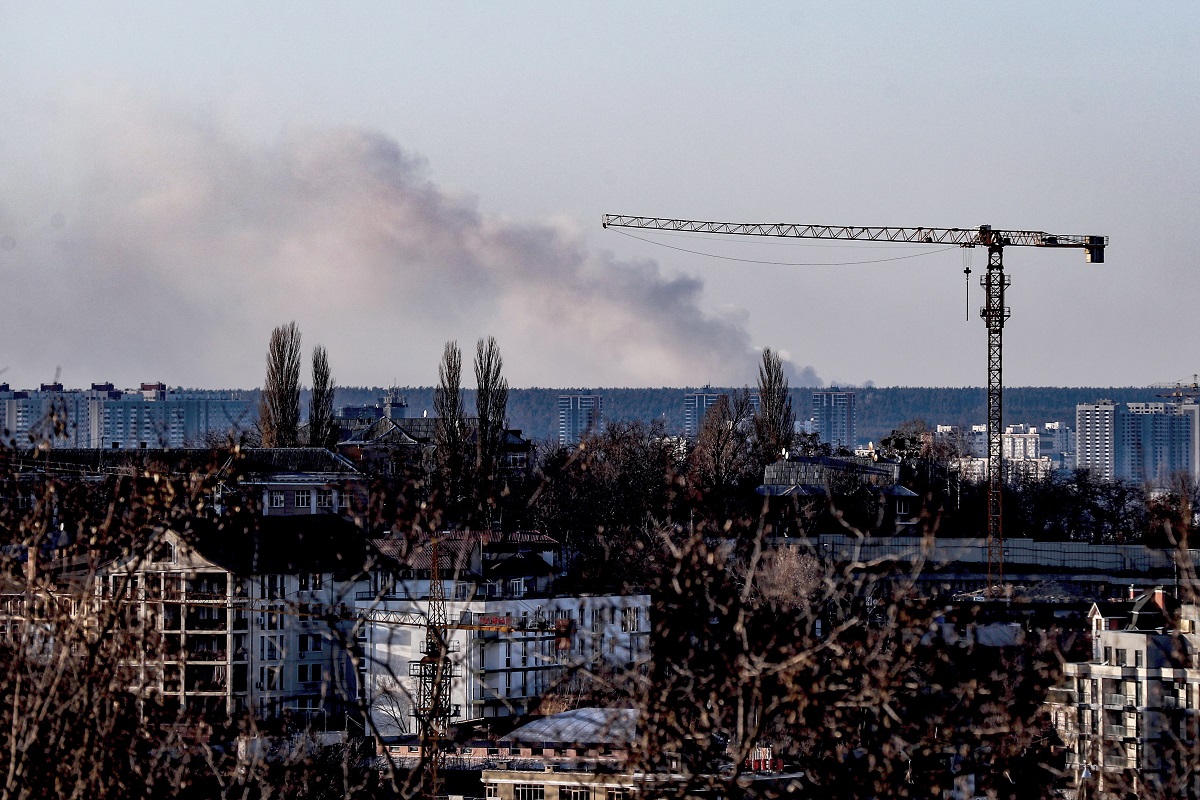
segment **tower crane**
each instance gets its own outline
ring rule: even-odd
[[[1003,251],[1010,246],[1084,249],[1087,263],[1103,263],[1108,237],[1097,235],[1057,235],[1040,231],[995,229],[988,225],[970,228],[892,227],[868,227],[764,223],[738,223],[605,214],[603,228],[628,228],[727,235],[955,245],[963,248],[986,247],[988,254],[987,271],[979,278],[985,294],[985,304],[979,311],[987,329],[988,401],[987,428],[988,450],[988,501],[987,534],[989,594],[1003,582],[1002,478],[1002,330],[1011,312],[1003,297],[1010,281],[1003,269]]]

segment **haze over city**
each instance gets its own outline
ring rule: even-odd
[[[1008,4],[976,14],[950,3],[724,6],[697,11],[690,5],[321,6],[213,4],[195,6],[40,4],[0,8],[0,281],[8,302],[0,329],[0,380],[23,386],[60,377],[67,385],[154,380],[185,386],[252,387],[262,384],[264,345],[273,326],[295,318],[309,344],[324,343],[342,385],[432,385],[443,342],[496,335],[513,386],[738,384],[751,381],[761,347],[781,350],[794,385],[874,382],[881,385],[983,385],[986,371],[978,284],[986,253],[974,251],[968,301],[960,249],[855,266],[778,266],[745,261],[844,263],[911,256],[931,248],[652,237],[654,244],[600,229],[606,211],[736,221],[1021,228],[1112,237],[1105,265],[1088,265],[1078,251],[1011,250],[1005,378],[1009,385],[1146,385],[1196,371],[1189,328],[1200,283],[1190,242],[1197,172],[1193,139],[1200,107],[1195,55],[1200,14],[1192,4]]]

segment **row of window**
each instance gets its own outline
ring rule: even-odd
[[[630,795],[627,789],[613,787],[595,788],[588,786],[558,786],[558,795],[561,800],[627,800]],[[519,783],[513,785],[513,800],[545,800],[545,787],[541,784],[525,784]],[[489,799],[501,797],[498,784],[487,783],[485,787],[485,797]]]
[[[315,492],[316,508],[336,510],[337,502],[334,491],[329,489],[320,489]],[[292,492],[293,498],[293,506],[297,508],[308,508],[312,507],[313,495],[312,490],[296,490]],[[271,508],[286,508],[286,491],[274,490],[269,493],[269,503]]]

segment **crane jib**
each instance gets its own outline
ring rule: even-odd
[[[1108,237],[1093,235],[1059,235],[1038,231],[993,229],[989,226],[974,228],[888,227],[813,225],[783,223],[741,223],[605,214],[602,226],[670,231],[733,235],[842,240],[885,241],[911,243],[956,245],[961,247],[990,246],[1029,246],[1086,249],[1089,263],[1103,263],[1104,248],[1108,243]]]

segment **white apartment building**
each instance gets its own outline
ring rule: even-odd
[[[255,420],[250,401],[242,398],[216,396],[205,392],[188,393],[168,391],[163,383],[142,383],[139,389],[118,390],[110,383],[93,383],[88,390],[64,389],[61,383],[41,384],[38,390],[13,390],[6,384],[0,384],[0,438],[23,448],[44,441],[55,447],[130,449],[161,449],[200,445],[207,436],[248,430]]]
[[[1094,650],[1090,662],[1064,664],[1064,685],[1050,693],[1048,708],[1053,723],[1067,750],[1067,765],[1073,776],[1077,793],[1130,792],[1192,798],[1200,796],[1200,763],[1195,756],[1198,748],[1197,725],[1200,703],[1200,606],[1179,604],[1161,590],[1122,602],[1095,603],[1088,616]]]
[[[1009,460],[1035,460],[1041,457],[1040,447],[1041,439],[1037,428],[1022,424],[1006,426],[1005,431],[1001,437],[1001,447],[1004,459]]]
[[[168,709],[202,712],[212,719],[231,718],[248,711],[263,719],[287,715],[303,720],[340,719],[355,696],[355,676],[350,655],[341,643],[350,639],[353,621],[347,612],[356,590],[366,584],[363,540],[351,524],[335,516],[314,516],[301,519],[267,519],[257,531],[212,530],[185,536],[166,530],[148,554],[112,562],[98,572],[95,589],[98,600],[124,600],[136,610],[130,616],[147,642],[136,683],[143,696],[157,698]]]
[[[1076,467],[1091,470],[1096,476],[1106,480],[1118,479],[1162,485],[1181,473],[1200,480],[1200,405],[1194,403],[1127,403],[1124,407],[1110,400],[1102,400],[1095,403],[1077,405],[1076,428]]]
[[[64,391],[61,383],[41,384],[37,390],[13,390],[5,383],[0,385],[0,441],[21,448],[26,448],[41,442],[64,447],[89,447],[89,408],[86,395],[78,391]]]
[[[552,577],[558,574],[552,563],[556,542],[538,534],[516,534],[516,542],[489,533],[468,533],[456,538],[446,533],[439,559],[448,623],[447,639],[454,668],[449,693],[455,721],[529,713],[555,682],[572,668],[623,669],[649,656],[650,598],[645,594],[578,595],[553,592]],[[410,673],[410,665],[424,657],[432,560],[428,543],[403,553],[403,543],[378,541],[374,545],[382,554],[395,556],[396,564],[373,572],[371,590],[358,594],[354,613],[366,622],[359,631],[359,644],[365,656],[360,667],[360,682],[367,694],[373,723],[382,735],[393,736],[416,732],[412,701],[416,696],[418,679]]]

